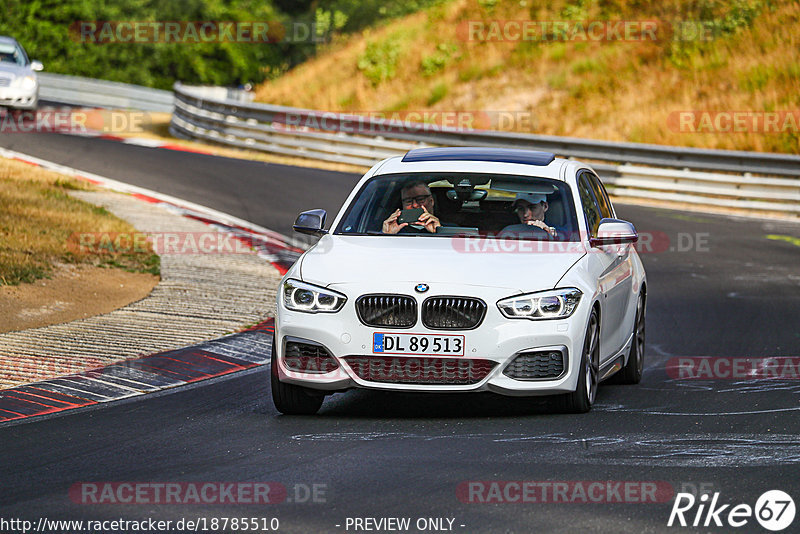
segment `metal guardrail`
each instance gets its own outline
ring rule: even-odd
[[[601,162],[593,165],[614,194],[621,197],[683,202],[698,205],[735,208],[800,216],[800,156],[751,152],[709,150],[631,143],[617,143],[582,139],[477,130],[459,130],[430,125],[367,118],[353,115],[322,112],[254,103],[231,102],[211,93],[209,88],[185,86],[178,83],[174,86],[175,104],[170,129],[175,136],[207,140],[239,147],[286,155],[367,166],[387,157],[404,154],[409,149],[436,145],[512,147],[551,151],[561,156]]]
[[[174,96],[172,92],[135,85],[80,77],[48,73],[38,73],[40,85],[39,99],[81,106],[121,109],[134,109],[153,112],[172,112]]]
[[[174,96],[172,92],[131,84],[51,73],[39,73],[40,90],[39,99],[74,105],[115,109],[132,109],[146,111],[172,113],[174,104]],[[253,101],[254,94],[242,90],[220,87],[203,87],[204,95],[224,101],[249,103]]]
[[[179,83],[174,86],[176,98],[176,112],[186,119],[195,115],[218,127],[235,126],[257,132],[287,133],[279,128],[262,128],[275,123],[285,123],[289,117],[301,124],[316,122],[319,130],[327,130],[334,133],[346,133],[355,123],[364,131],[375,132],[368,137],[390,138],[409,141],[419,144],[465,146],[499,146],[511,148],[533,148],[577,158],[675,168],[683,168],[800,177],[800,156],[754,152],[700,149],[636,143],[619,143],[586,139],[479,130],[461,130],[422,124],[417,127],[396,121],[363,118],[355,115],[332,113],[254,103],[247,105],[225,101],[210,93],[214,88],[184,86]]]

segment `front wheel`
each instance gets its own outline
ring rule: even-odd
[[[637,302],[636,314],[633,331],[633,337],[630,355],[625,366],[619,373],[619,377],[618,382],[622,384],[638,384],[642,377],[644,361],[645,335],[645,297],[643,292],[641,292]]]
[[[571,413],[586,413],[591,409],[596,397],[599,379],[599,319],[596,309],[593,309],[588,322],[579,369],[578,383],[575,391],[564,395],[562,399],[564,411]]]
[[[272,352],[271,359],[271,387],[273,402],[277,410],[286,415],[315,415],[324,401],[324,396],[301,386],[284,383],[279,380],[278,373],[278,364],[275,347],[275,337],[273,336]]]

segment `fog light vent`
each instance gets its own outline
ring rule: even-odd
[[[561,351],[545,351],[541,352],[527,352],[519,354],[504,370],[503,374],[511,378],[519,380],[549,379],[560,377],[564,371],[564,358]]]
[[[327,373],[336,370],[339,366],[337,362],[323,346],[309,343],[305,343],[297,341],[287,341],[285,346],[284,363],[289,370],[297,372],[316,373]]]

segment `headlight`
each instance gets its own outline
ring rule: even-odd
[[[12,83],[13,86],[28,90],[35,88],[37,81],[35,76],[29,75],[28,76],[20,77],[16,78]]]
[[[515,319],[530,319],[534,320],[564,318],[568,317],[575,311],[583,292],[575,288],[565,288],[541,292],[525,294],[500,300],[497,304],[498,308],[505,317]]]
[[[339,311],[347,300],[345,296],[339,293],[320,287],[304,283],[293,279],[290,279],[283,283],[283,302],[285,307],[290,310],[311,313],[334,313]]]

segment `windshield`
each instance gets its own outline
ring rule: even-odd
[[[376,176],[367,182],[353,199],[334,234],[349,235],[385,235],[439,237],[468,236],[498,237],[511,239],[577,241],[579,233],[570,188],[563,182],[546,178],[516,175],[476,173],[407,173]],[[420,224],[408,224],[397,230],[397,223],[407,220],[416,220],[423,207],[440,221],[434,232]],[[383,224],[397,214],[398,209],[401,215],[389,224]]]
[[[0,43],[0,62],[5,63],[12,63],[21,66],[27,65],[27,58],[23,50],[17,45],[9,43]]]

